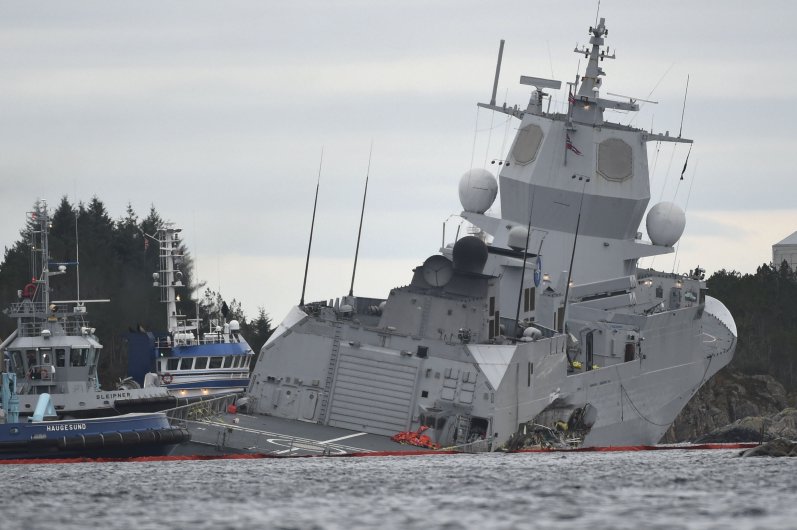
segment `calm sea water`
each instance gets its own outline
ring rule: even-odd
[[[717,451],[669,451],[617,453],[437,455],[431,456],[227,461],[16,465],[0,465],[0,482],[3,486],[2,528],[27,529],[58,529],[87,528],[120,529],[273,528],[277,529],[428,528],[797,528],[797,459],[736,458],[737,451]]]

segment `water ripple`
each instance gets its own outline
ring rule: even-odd
[[[0,466],[0,477],[5,489],[4,519],[24,529],[55,528],[67,530],[91,526],[108,529],[242,528],[343,530],[365,528],[507,529],[522,528],[650,528],[654,529],[783,528],[794,526],[797,510],[791,494],[797,487],[797,459],[737,459],[734,451],[663,451],[616,453],[439,455],[403,458],[397,457],[239,461],[200,461],[50,465]]]

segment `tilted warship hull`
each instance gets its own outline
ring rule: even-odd
[[[448,244],[414,270],[410,284],[393,289],[385,300],[348,296],[332,302],[302,304],[292,309],[261,351],[247,393],[247,429],[254,435],[258,421],[304,422],[320,441],[328,428],[349,430],[348,443],[355,445],[359,434],[387,436],[420,429],[441,447],[483,443],[489,449],[515,444],[564,445],[575,447],[657,444],[696,390],[731,360],[737,340],[733,318],[721,302],[708,296],[701,268],[682,275],[639,268],[638,259],[672,253],[685,227],[685,214],[675,203],[656,203],[645,218],[649,242],[638,232],[650,199],[647,142],[692,142],[603,120],[604,110],[638,111],[637,102],[601,98],[602,60],[615,58],[603,46],[607,32],[603,20],[590,31],[590,46],[575,51],[588,57],[586,72],[568,90],[566,112],[545,111],[547,91],[561,89],[560,81],[522,76],[521,83],[534,87],[527,109],[491,103],[479,106],[519,119],[517,136],[501,164],[499,180],[485,170],[471,169],[460,180],[461,217],[472,226],[471,234]],[[500,182],[501,218],[486,215],[498,192]],[[236,449],[235,426],[219,447]]]

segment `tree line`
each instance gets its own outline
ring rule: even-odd
[[[165,222],[153,205],[145,217],[140,218],[130,204],[121,218],[113,219],[100,199],[95,196],[87,203],[71,204],[65,196],[55,209],[50,209],[51,224],[49,242],[51,263],[64,263],[67,267],[66,274],[51,277],[51,300],[76,300],[79,296],[81,300],[111,299],[108,303],[88,304],[88,319],[105,348],[100,365],[100,378],[106,388],[125,375],[127,366],[125,336],[130,331],[166,331],[166,307],[160,302],[159,291],[153,285],[153,273],[159,270],[159,248],[146,234],[154,235]],[[193,276],[193,259],[189,250],[183,245],[179,252],[183,255],[180,266],[185,286],[177,310],[191,318],[200,317],[205,323],[210,318],[221,318],[223,304],[227,306],[228,319],[237,319],[241,324],[241,332],[256,353],[272,333],[271,320],[263,307],[259,307],[256,318],[248,319],[238,301],[233,299],[226,302],[221,294],[209,289]],[[31,269],[31,232],[33,225],[28,221],[20,231],[20,239],[6,247],[0,269],[0,305],[5,307],[18,299],[17,292],[40,273]],[[7,337],[17,326],[14,318],[0,318],[0,337]]]
[[[707,281],[710,294],[724,303],[734,317],[738,332],[738,343],[734,357],[729,367],[747,374],[767,374],[776,378],[791,392],[797,390],[797,367],[795,361],[797,354],[797,275],[785,261],[780,264],[761,264],[754,274],[744,274],[734,271],[721,270],[714,273]]]

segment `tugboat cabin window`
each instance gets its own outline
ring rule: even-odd
[[[190,357],[185,357],[181,359],[180,366],[180,370],[188,370],[192,369],[194,358]]]
[[[25,373],[25,369],[23,363],[23,357],[21,351],[13,351],[12,354],[13,358],[14,370],[18,378],[23,378]]]
[[[50,349],[41,349],[41,360],[40,364],[44,365],[47,364],[52,364],[52,354]]]
[[[66,350],[62,348],[60,348],[55,350],[56,366],[59,367],[65,367],[66,357]]]
[[[241,361],[241,357],[239,356],[234,356],[233,359],[233,363],[232,367],[234,368],[238,368],[240,365]]]
[[[221,368],[222,366],[223,358],[219,356],[215,356],[217,357],[211,357],[210,359],[210,363],[209,368],[214,369]]]
[[[195,364],[194,369],[207,369],[208,357],[197,357],[196,360]]]
[[[229,368],[232,366],[233,358],[232,356],[228,356],[224,358],[224,363],[223,367],[225,368]]]
[[[78,349],[72,349],[70,356],[70,366],[75,367],[83,367],[87,365],[88,352],[88,348],[80,348]]]
[[[169,358],[167,362],[167,370],[173,371],[178,369],[178,366],[180,362],[180,358]]]

